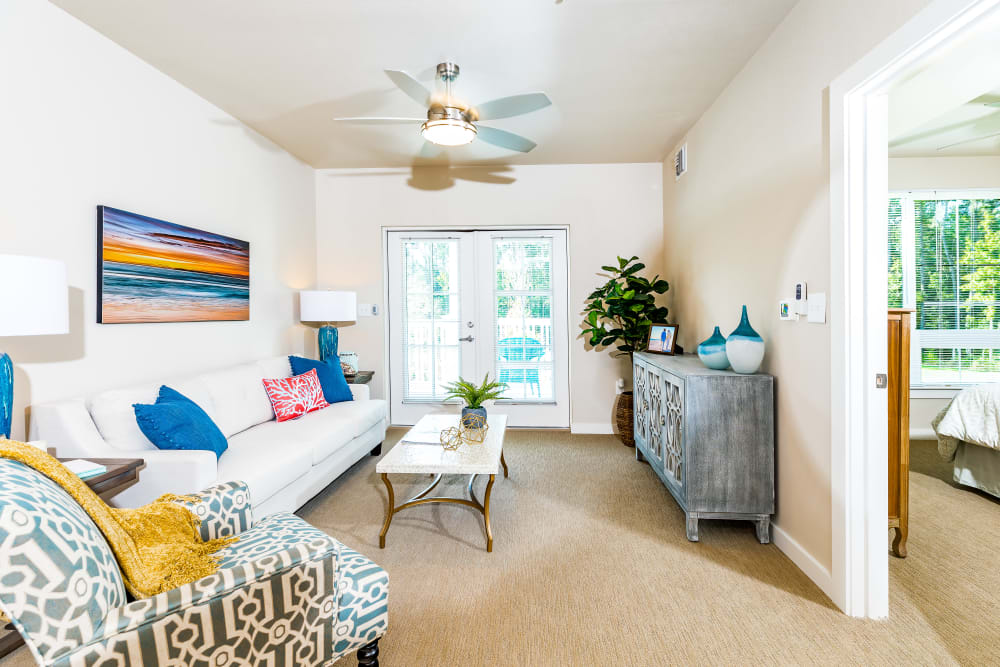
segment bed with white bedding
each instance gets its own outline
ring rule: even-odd
[[[945,460],[953,462],[953,479],[960,484],[978,489],[1000,498],[1000,384],[986,384],[962,390],[933,421],[932,425],[938,438],[938,452]]]

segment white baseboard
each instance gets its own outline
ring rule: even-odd
[[[614,434],[614,430],[611,423],[597,422],[571,422],[570,431],[573,434]]]
[[[772,523],[772,542],[832,600],[836,599],[833,590],[833,580],[831,572],[820,563],[795,540],[777,525]]]

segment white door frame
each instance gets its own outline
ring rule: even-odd
[[[565,320],[566,328],[566,384],[572,388],[573,371],[570,359],[573,330],[572,311],[570,305],[570,276],[572,275],[571,236],[570,226],[565,224],[544,224],[522,225],[404,225],[382,226],[381,230],[382,280],[383,304],[385,304],[385,315],[383,319],[383,355],[385,372],[382,381],[382,395],[391,401],[391,372],[389,362],[391,349],[389,309],[391,287],[389,277],[389,233],[394,232],[407,232],[418,233],[433,232],[520,231],[556,230],[565,231],[566,277],[565,293],[567,306]],[[572,423],[573,393],[569,389],[566,396],[567,412]]]
[[[831,84],[829,99],[830,126],[831,360],[831,441],[832,573],[827,592],[838,606],[853,617],[886,618],[889,603],[887,503],[887,392],[875,389],[875,374],[887,372],[886,308],[887,251],[888,135],[887,89],[936,49],[964,35],[979,20],[1000,9],[1000,0],[936,0]]]

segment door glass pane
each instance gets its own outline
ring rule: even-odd
[[[495,336],[494,375],[499,381],[509,384],[503,397],[520,401],[554,401],[554,374],[552,264],[552,239],[539,237],[521,238],[495,238],[493,243]]]
[[[459,248],[457,239],[407,239],[402,242],[403,282],[403,316],[404,400],[441,400],[445,394],[442,386],[458,378],[460,358],[459,335]]]

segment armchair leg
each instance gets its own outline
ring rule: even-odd
[[[384,443],[380,443],[370,451],[371,456],[377,456],[381,455],[382,445]]]
[[[357,652],[357,658],[359,667],[378,667],[379,663],[378,658],[379,654],[378,639],[360,648]]]

